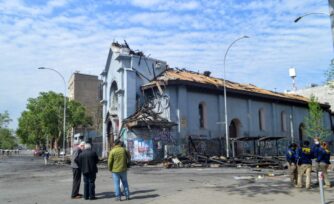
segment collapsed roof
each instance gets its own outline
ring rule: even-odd
[[[166,128],[170,128],[178,124],[169,121],[159,115],[162,113],[158,113],[154,111],[155,106],[150,102],[152,101],[148,101],[147,103],[142,106],[133,114],[124,120],[123,119],[123,124],[127,126],[129,128],[135,128],[148,127],[149,129],[152,127]]]
[[[224,79],[212,77],[207,75],[194,72],[186,70],[182,70],[168,69],[150,82],[142,86],[143,90],[149,89],[153,87],[156,87],[168,85],[176,85],[180,84],[210,89],[213,90],[223,90],[224,86]],[[275,92],[268,90],[263,89],[251,84],[243,84],[225,80],[226,90],[231,93],[236,93],[245,95],[249,95],[264,98],[268,98],[283,101],[295,103],[299,103],[304,105],[308,103],[309,99],[300,95]],[[324,108],[329,109],[330,106],[326,104],[320,104]]]

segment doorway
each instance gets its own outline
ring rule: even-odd
[[[240,138],[240,130],[241,124],[239,119],[233,119],[230,124],[229,127],[229,137],[231,142],[230,143],[230,150],[232,151],[232,155],[237,157],[238,156],[242,153],[242,147],[236,140],[239,136]]]

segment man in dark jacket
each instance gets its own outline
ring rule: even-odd
[[[296,153],[297,145],[296,143],[292,143],[289,147],[286,154],[286,158],[288,163],[288,167],[290,179],[293,186],[297,185],[297,177],[298,173],[297,170],[296,157]]]
[[[78,146],[78,141],[74,144],[77,145],[73,150],[72,156],[71,159],[71,164],[73,176],[72,192],[71,197],[73,199],[77,199],[82,197],[82,194],[79,194],[80,185],[81,181],[81,170],[78,165],[76,161],[76,159],[77,159],[84,148],[85,143],[83,142],[82,141]]]
[[[311,147],[312,151],[314,155],[314,158],[317,158],[318,156],[319,151],[321,147],[320,146],[320,139],[319,137],[315,137],[314,139],[314,143]]]
[[[319,171],[323,172],[324,181],[325,183],[325,187],[329,188],[331,187],[331,183],[328,176],[328,168],[330,164],[330,151],[326,142],[322,142],[321,148],[320,146],[318,153],[318,158],[317,156],[316,161],[319,165]]]
[[[309,141],[304,141],[303,146],[304,147],[298,148],[296,155],[296,158],[298,166],[298,172],[297,187],[301,188],[302,186],[302,178],[305,173],[306,176],[306,183],[305,187],[308,189],[312,188],[311,187],[311,178],[312,164],[312,160],[314,156],[314,154],[310,147],[309,146]]]
[[[313,158],[317,159],[318,157],[319,151],[321,147],[320,146],[320,138],[318,137],[316,137],[313,139],[314,143],[311,147],[311,149],[313,153]],[[314,164],[314,169],[316,173],[317,180],[317,184],[319,182],[318,180],[319,164],[320,163],[316,162]]]
[[[77,160],[83,174],[84,180],[84,199],[86,200],[91,199],[89,200],[94,200],[96,199],[95,194],[95,184],[96,174],[98,171],[97,165],[98,161],[98,157],[96,153],[96,152],[91,149],[91,145],[88,143],[85,144],[85,149],[79,156]]]

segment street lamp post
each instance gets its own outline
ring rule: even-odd
[[[304,17],[310,15],[323,15],[330,16],[326,13],[318,12],[313,12],[311,13],[307,13],[301,16],[297,17],[294,21],[296,23],[299,21]]]
[[[317,14],[329,16],[331,21],[331,28],[332,32],[333,46],[334,48],[334,36],[333,23],[334,21],[333,16],[334,2],[333,0],[329,0],[329,8],[330,14],[324,13],[308,13],[298,17],[293,21],[296,23],[301,19],[306,16],[316,14],[317,16]],[[322,204],[325,204],[324,191],[323,192],[322,178],[323,180],[322,172],[318,172],[320,173],[317,175],[319,181],[319,185],[321,201]]]
[[[63,160],[65,160],[65,145],[66,129],[66,82],[64,77],[61,73],[54,69],[50,68],[42,67],[37,68],[40,69],[47,69],[55,72],[62,78],[64,85],[64,105],[63,110],[64,108],[63,121]]]
[[[224,107],[225,125],[226,143],[226,157],[229,158],[229,135],[228,122],[227,105],[226,87],[226,71],[225,73],[226,67],[226,57],[231,47],[238,41],[245,38],[249,38],[249,36],[243,36],[235,40],[230,44],[225,53],[224,58],[223,71],[224,79],[223,77],[224,95]]]
[[[333,0],[329,0],[329,5],[330,3],[329,8],[330,6],[329,10],[330,10],[328,15],[328,13],[320,12],[315,12],[307,13],[301,16],[297,17],[294,21],[294,23],[296,23],[300,21],[300,20],[306,16],[313,15],[324,15],[330,17],[331,25],[332,37],[333,47],[334,49],[334,2]]]

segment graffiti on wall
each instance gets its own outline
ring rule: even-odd
[[[188,147],[189,147],[188,151],[190,154],[195,153],[205,155],[211,155],[209,156],[217,155],[221,154],[222,149],[220,139],[218,138],[206,139],[202,139],[194,138],[196,139],[192,139],[188,140]]]
[[[153,145],[152,140],[146,140],[141,138],[137,138],[135,139],[131,139],[127,140],[128,150],[130,153],[133,161],[149,161],[153,160]]]
[[[176,142],[175,138],[174,138],[169,130],[162,130],[158,132],[157,133],[157,134],[153,136],[153,140],[156,142],[162,142],[166,144],[174,144],[175,146]]]

